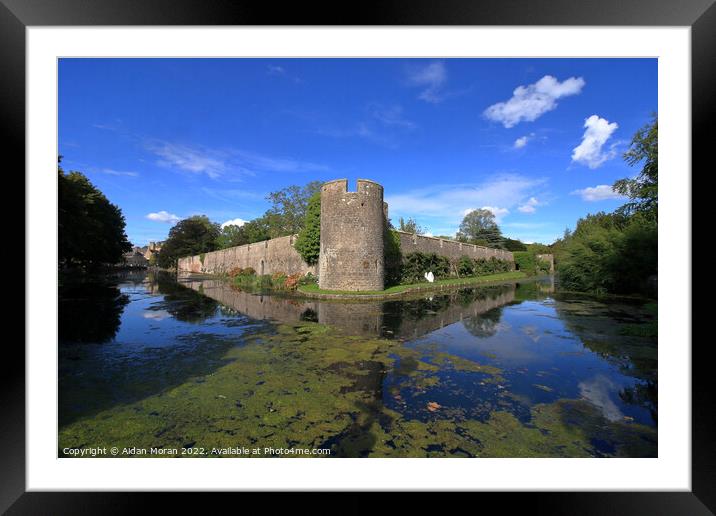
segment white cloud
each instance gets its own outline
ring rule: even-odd
[[[99,169],[96,171],[103,174],[118,176],[124,176],[137,177],[139,174],[133,171],[119,171],[107,168]]]
[[[513,173],[501,173],[488,176],[482,182],[455,184],[436,184],[395,194],[388,194],[385,199],[389,206],[389,214],[392,220],[396,220],[400,217],[412,217],[418,220],[435,235],[454,235],[466,213],[478,207],[485,207],[493,212],[502,227],[502,219],[507,218],[520,206],[528,202],[531,197],[541,199],[547,183],[546,178],[535,178]]]
[[[409,82],[414,85],[424,87],[418,98],[427,102],[436,103],[440,102],[444,99],[441,90],[447,79],[447,71],[445,65],[442,61],[434,61],[423,67],[413,70],[409,77]]]
[[[589,187],[571,192],[571,195],[579,195],[585,201],[592,202],[613,199],[625,199],[626,197],[613,190],[612,186],[608,185],[598,185],[594,187]]]
[[[536,82],[526,86],[519,86],[513,91],[513,95],[509,100],[491,105],[485,110],[484,114],[488,119],[502,123],[504,127],[509,128],[523,121],[534,121],[545,113],[557,107],[557,98],[579,94],[586,83],[583,78],[571,77],[560,83],[554,76],[546,75]]]
[[[287,72],[286,71],[283,67],[275,65],[267,65],[267,70],[270,75],[283,75]]]
[[[231,226],[231,225],[240,227],[248,222],[240,218],[236,218],[234,219],[228,220],[221,224],[221,228],[223,229],[227,226]]]
[[[255,171],[272,172],[291,172],[324,171],[328,170],[327,166],[311,162],[288,158],[264,155],[240,149],[227,149],[223,150],[213,149],[201,146],[191,146],[162,141],[152,141],[147,144],[147,149],[159,157],[158,164],[165,167],[174,168],[193,173],[202,173],[214,179],[232,174],[247,175],[255,175]]]
[[[526,213],[534,213],[537,207],[541,204],[536,197],[530,197],[525,203],[521,205],[517,208],[519,212]]]
[[[489,211],[494,215],[496,222],[500,222],[503,217],[509,214],[509,209],[505,208],[487,206],[483,206],[481,209]],[[462,211],[462,215],[463,217],[476,210],[473,208],[469,208]]]
[[[316,163],[288,158],[268,156],[241,150],[234,150],[229,152],[229,158],[240,162],[242,166],[246,166],[260,170],[274,172],[295,172],[318,171],[327,171],[328,167],[324,165]]]
[[[208,149],[193,147],[165,142],[158,142],[150,145],[148,149],[160,158],[158,164],[165,167],[175,167],[188,172],[197,173],[204,173],[212,178],[217,178],[225,172],[227,168],[226,161],[226,156]]]
[[[175,224],[181,220],[181,218],[174,214],[162,210],[162,211],[147,214],[146,218],[153,221],[167,223]]]
[[[536,193],[535,190],[545,185],[545,180],[525,177],[517,174],[498,174],[480,183],[466,184],[434,185],[429,187],[387,196],[386,200],[389,204],[390,213],[398,216],[439,219],[448,224],[459,224],[466,211],[472,210],[477,206],[487,206],[509,208],[519,205]]]
[[[296,83],[302,83],[303,81],[302,79],[296,76],[289,74],[287,70],[283,67],[278,65],[273,65],[269,64],[267,67],[267,74],[273,76],[283,77],[291,80]]]
[[[505,227],[519,229],[535,229],[542,228],[549,225],[551,223],[541,222],[511,222],[503,224]]]
[[[615,157],[616,153],[613,145],[607,152],[602,149],[604,145],[618,127],[616,122],[611,123],[607,120],[596,115],[593,115],[585,120],[584,127],[586,128],[581,143],[573,149],[572,157],[572,161],[584,164],[591,169],[595,169],[601,165],[606,161]]]
[[[403,108],[399,105],[394,105],[386,106],[373,103],[368,106],[371,117],[380,122],[384,125],[389,126],[397,127],[405,129],[413,129],[417,126],[415,123],[405,118],[403,114]]]
[[[483,206],[482,209],[487,210],[493,213],[497,222],[501,221],[503,217],[509,214],[509,209],[505,208],[487,206]]]
[[[519,149],[525,147],[531,138],[531,135],[528,135],[517,138],[514,143],[513,146],[515,149]]]
[[[250,192],[244,189],[219,189],[203,187],[200,189],[206,195],[219,200],[229,202],[236,202],[237,200],[258,201],[263,201],[267,197],[265,193]]]

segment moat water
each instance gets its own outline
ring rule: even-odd
[[[211,456],[277,455],[281,450],[329,450],[332,457],[657,457],[657,365],[656,304],[635,301],[607,300],[556,291],[553,278],[461,289],[388,301],[334,302],[243,292],[214,279],[182,277],[140,271],[81,281],[64,281],[60,287],[59,324],[59,456],[71,455],[70,450],[104,447],[135,448],[144,456],[178,455]]]

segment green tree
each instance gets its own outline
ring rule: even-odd
[[[658,219],[658,119],[655,113],[651,122],[640,128],[633,137],[629,148],[624,155],[625,161],[631,166],[643,163],[643,168],[636,178],[625,178],[614,183],[613,189],[631,200],[617,210],[626,215],[637,213],[641,213],[654,220]]]
[[[310,200],[314,194],[320,192],[322,181],[312,181],[303,186],[292,185],[281,190],[269,194],[266,199],[273,205],[264,215],[267,224],[270,238],[297,234],[303,227]]]
[[[504,243],[504,249],[511,251],[527,251],[527,246],[519,240],[509,238],[505,238]]]
[[[551,254],[552,250],[551,247],[540,243],[533,243],[531,244],[527,244],[526,246],[529,251],[534,254]]]
[[[320,218],[321,210],[321,203],[320,192],[315,192],[309,201],[303,226],[296,242],[295,247],[306,263],[310,265],[315,265],[318,261],[320,250],[320,230],[321,222]]]
[[[205,215],[196,215],[180,221],[170,229],[168,237],[158,255],[157,263],[160,267],[169,268],[176,266],[177,259],[181,257],[190,256],[212,251],[217,249],[217,240],[220,234],[220,227],[218,223],[213,223]]]
[[[504,244],[504,238],[495,220],[495,216],[490,210],[484,209],[477,209],[466,214],[458,230],[457,239],[464,242],[473,243],[481,245],[477,243],[483,241],[490,247],[502,248]]]
[[[312,181],[303,186],[293,185],[278,191],[269,194],[266,199],[271,202],[271,206],[263,215],[252,220],[240,227],[226,226],[222,231],[216,243],[220,249],[253,243],[283,236],[293,235],[301,232],[306,222],[310,200],[315,195],[320,195],[320,187],[322,183],[318,181]]]
[[[404,232],[416,234],[421,235],[425,233],[425,229],[419,225],[415,219],[411,217],[406,220],[401,216],[399,219],[399,230]]]
[[[600,293],[614,293],[623,294],[650,293],[649,278],[657,273],[658,247],[657,249],[658,231],[656,220],[648,214],[637,213],[629,217],[618,211],[614,213],[603,213],[591,214],[579,220],[575,229],[570,236],[559,243],[556,263],[561,285],[564,289]]]
[[[130,251],[132,247],[125,233],[125,220],[120,208],[113,204],[81,172],[73,171],[66,174],[59,164],[61,156],[58,161],[58,255],[60,267],[75,265],[90,268],[103,264],[115,264],[121,261],[123,253]]]
[[[216,242],[218,249],[224,249],[241,245],[249,242],[245,242],[245,232],[243,231],[241,226],[233,225],[227,225],[222,228]]]
[[[269,231],[269,224],[266,217],[262,216],[248,222],[240,228],[243,237],[238,245],[242,245],[267,240],[271,238]]]

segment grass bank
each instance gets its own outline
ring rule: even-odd
[[[338,298],[349,297],[374,298],[391,297],[417,291],[432,291],[450,287],[468,286],[480,284],[522,279],[529,277],[523,272],[517,271],[507,272],[475,277],[463,278],[454,278],[438,280],[432,283],[423,282],[412,284],[391,286],[381,291],[365,291],[357,292],[353,291],[327,290],[321,289],[315,284],[302,285],[297,288],[297,292],[312,297]]]

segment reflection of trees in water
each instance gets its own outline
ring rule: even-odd
[[[116,285],[106,283],[83,282],[72,284],[66,284],[59,287],[58,320],[59,342],[103,343],[113,339],[120,326],[122,313],[129,300],[128,296],[120,292]]]
[[[626,388],[619,392],[619,396],[624,403],[642,407],[649,411],[654,422],[657,423],[658,401],[657,395],[658,385],[658,366],[657,353],[658,349],[656,340],[648,337],[627,336],[620,334],[620,320],[612,315],[617,313],[624,317],[629,316],[641,321],[647,321],[647,314],[641,313],[640,306],[623,304],[619,302],[604,303],[595,301],[587,295],[562,295],[557,297],[558,301],[555,306],[558,315],[569,331],[578,337],[584,346],[618,368],[621,374],[641,380],[634,387]]]
[[[300,318],[301,321],[314,322],[318,322],[318,315],[316,311],[311,308],[307,308],[301,313]]]
[[[462,323],[469,333],[479,338],[485,338],[490,337],[496,334],[499,327],[500,320],[502,316],[503,310],[502,308],[496,308],[477,316],[463,319]]]
[[[354,422],[342,432],[324,441],[318,448],[332,448],[332,455],[336,457],[366,457],[376,444],[377,439],[372,430],[376,421],[385,429],[391,424],[391,419],[383,410],[383,386],[387,371],[383,363],[372,361],[363,361],[352,365],[357,366],[359,374],[348,376],[355,380],[352,385],[341,390],[342,393],[351,392],[362,392],[365,396],[355,404],[356,411],[351,416]],[[340,374],[342,364],[334,364]]]
[[[175,318],[180,321],[192,323],[202,323],[208,318],[212,317],[216,314],[219,303],[212,298],[202,295],[201,291],[195,291],[181,285],[171,276],[164,274],[156,274],[155,279],[158,293],[164,295],[164,301],[155,305],[150,308],[152,310],[165,310]]]
[[[529,281],[517,283],[515,293],[515,301],[522,301],[543,299],[554,293],[555,288],[554,281],[554,277],[551,277],[546,280]]]
[[[658,386],[656,381],[649,380],[644,383],[639,383],[630,388],[626,388],[619,392],[619,396],[622,401],[629,404],[644,407],[649,411],[655,424],[658,420],[657,400]]]
[[[451,305],[457,305],[467,308],[481,301],[490,300],[495,300],[502,296],[514,291],[515,287],[513,284],[504,285],[488,286],[472,288],[465,288],[446,293],[435,294],[430,297],[415,299],[408,299],[384,302],[382,307],[383,317],[383,327],[397,334],[403,323],[417,322],[427,317],[432,317],[448,310]]]

